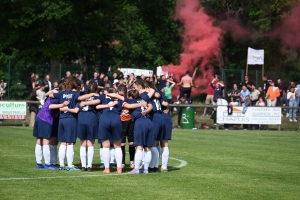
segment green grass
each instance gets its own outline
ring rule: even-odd
[[[27,127],[0,127],[0,199],[7,199],[131,199],[299,199],[300,193],[300,136],[298,131],[242,131],[186,130],[178,129],[173,131],[173,139],[170,143],[170,151],[171,157],[187,161],[187,166],[166,173],[131,175],[118,175],[113,172],[109,175],[103,175],[99,168],[91,173],[83,172],[49,171],[35,169],[35,159],[34,152],[35,140],[32,136],[32,129]],[[97,144],[95,149],[94,164],[99,165],[99,145]],[[75,144],[75,164],[79,163],[79,144]],[[169,166],[177,166],[182,163],[174,159],[169,161]]]

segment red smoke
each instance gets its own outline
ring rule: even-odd
[[[222,33],[222,29],[213,25],[214,21],[211,17],[206,14],[203,9],[200,5],[198,0],[179,0],[176,9],[176,19],[178,19],[182,22],[183,26],[183,30],[181,34],[182,40],[182,52],[180,55],[179,65],[175,65],[171,64],[166,66],[163,66],[163,70],[174,74],[178,80],[182,74],[183,76],[187,70],[193,72],[196,67],[198,67],[201,74],[198,72],[194,80],[194,84],[199,85],[199,88],[193,89],[192,94],[197,95],[206,92],[206,88],[207,82],[212,80],[214,71],[211,62],[211,58],[218,58],[220,50],[220,41]],[[178,92],[174,95],[178,96]]]
[[[299,24],[300,16],[300,3],[298,3],[292,10],[292,12],[290,16],[284,18],[281,23],[279,27],[275,28],[269,35],[272,37],[279,38],[281,41],[284,47],[289,48],[299,48],[300,46],[300,28]]]
[[[225,31],[230,33],[234,41],[240,40],[243,39],[248,39],[250,36],[251,35],[249,31],[244,28],[240,22],[236,19],[232,18],[228,18],[228,19],[224,21],[221,25],[221,28]]]

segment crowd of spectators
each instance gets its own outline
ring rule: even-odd
[[[225,101],[229,104],[236,106],[241,106],[245,104],[247,99],[251,106],[283,106],[298,107],[300,100],[300,94],[298,98],[298,92],[300,88],[300,84],[296,85],[294,81],[289,81],[285,86],[279,78],[276,82],[271,80],[265,75],[262,80],[263,84],[259,87],[252,83],[248,76],[245,77],[243,82],[233,84],[232,89],[224,91],[225,85],[219,75],[215,75],[212,81],[209,81],[207,85],[207,93],[205,101],[205,105],[218,105],[218,99],[222,99],[222,105]],[[146,78],[144,75],[137,77],[133,73],[129,74],[123,74],[121,68],[117,68],[116,72],[113,73],[111,67],[109,67],[107,73],[95,71],[92,77],[84,77],[82,72],[75,72],[74,75],[82,82],[81,91],[86,93],[87,86],[91,80],[98,84],[98,91],[101,91],[102,89],[112,87],[117,88],[120,84],[131,85],[134,83],[137,78],[147,80],[154,85],[164,93],[170,105],[175,98],[177,103],[186,103],[190,102],[189,95],[191,93],[184,90],[190,90],[191,87],[195,87],[193,84],[194,73],[191,78],[188,72],[179,82],[173,78],[173,74],[169,74],[169,76],[162,75],[160,78],[155,75]],[[27,85],[28,96],[31,101],[39,101],[42,106],[44,103],[46,93],[59,85],[72,75],[71,71],[66,71],[65,76],[59,81],[52,82],[49,74],[46,74],[41,80],[38,74],[31,72],[29,75]],[[297,109],[286,109],[286,117],[288,117],[290,122],[297,122],[296,113]],[[175,85],[181,85],[183,89],[181,89],[181,96],[174,98],[173,89]],[[3,96],[5,93],[6,82],[0,80],[0,100],[3,100]],[[204,108],[203,116],[212,115],[213,109]],[[28,106],[37,113],[38,111],[38,104],[32,104]],[[180,113],[182,110],[177,108],[178,112],[178,125],[180,125]],[[186,82],[190,88],[186,88],[183,80],[188,80]],[[169,112],[173,111],[172,107]]]
[[[300,84],[296,86],[294,81],[289,81],[285,86],[282,82],[281,79],[277,79],[277,82],[271,80],[265,75],[262,80],[263,85],[257,89],[257,86],[251,82],[248,76],[245,76],[244,81],[239,84],[235,83],[232,88],[226,95],[224,89],[224,83],[217,74],[214,79],[208,84],[207,90],[207,94],[205,104],[208,105],[217,105],[217,97],[221,97],[223,99],[228,100],[229,104],[236,106],[241,106],[245,105],[247,99],[247,106],[268,106],[270,107],[281,106],[298,107],[300,100],[300,94],[298,97],[298,92],[300,88]],[[296,115],[297,109],[286,109],[286,117],[288,117],[290,122],[297,122]],[[206,107],[202,116],[206,116],[210,115],[215,111],[211,110],[212,113],[208,113]]]

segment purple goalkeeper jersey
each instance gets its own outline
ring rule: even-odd
[[[58,104],[59,102],[59,100],[57,99],[52,99],[48,97],[44,104],[37,115],[37,117],[49,124],[52,125],[53,125],[53,123],[55,116],[56,110],[53,110],[49,109],[50,104]]]

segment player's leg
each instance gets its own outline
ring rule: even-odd
[[[86,171],[87,169],[87,164],[86,160],[87,156],[87,140],[82,140],[81,138],[80,143],[81,141],[80,152],[80,157],[82,169],[82,171]]]
[[[164,140],[161,140],[162,156],[162,161],[161,172],[167,172],[168,161],[169,157],[169,152],[168,141],[167,139],[163,139]]]
[[[129,150],[130,164],[130,168],[132,168],[132,170],[135,166],[134,161],[135,152],[134,139],[134,124],[130,119],[130,124],[128,132],[128,138]]]
[[[88,157],[87,162],[88,160],[87,165],[87,171],[90,172],[91,172],[92,168],[92,164],[94,155],[94,144],[95,140],[87,140],[87,147]]]
[[[36,168],[44,168],[43,164],[42,163],[42,140],[41,138],[37,138],[36,140],[35,151],[36,164]]]
[[[108,139],[104,140],[102,140],[103,152],[103,161],[105,169],[104,169],[103,173],[110,173],[110,168],[108,167],[110,167],[109,163],[110,159],[110,140]]]

